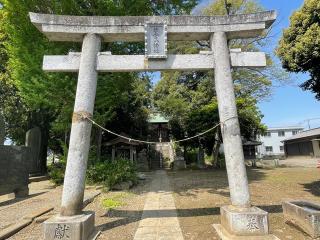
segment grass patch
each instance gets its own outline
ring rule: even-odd
[[[124,192],[122,193],[119,193],[115,195],[108,198],[103,199],[102,202],[102,206],[107,209],[114,209],[121,206],[125,205],[125,204],[124,200],[134,194],[126,192]]]
[[[124,204],[121,201],[110,198],[107,198],[103,200],[102,203],[103,207],[107,209],[113,209],[121,206]]]

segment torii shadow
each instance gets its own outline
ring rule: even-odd
[[[116,218],[121,218],[121,219],[110,222],[96,226],[100,231],[106,231],[118,227],[142,220],[142,215],[143,211],[147,216],[154,216],[158,218],[159,214],[157,216],[156,212],[160,212],[160,218],[168,218],[174,216],[176,212],[178,217],[190,217],[209,216],[220,215],[220,207],[213,207],[211,208],[204,208],[182,209],[156,210],[135,211],[133,210],[127,211],[129,210],[119,210],[115,209],[111,210],[101,217]],[[282,205],[265,205],[263,206],[257,206],[260,208],[270,213],[278,213],[282,212]]]

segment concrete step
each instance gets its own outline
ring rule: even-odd
[[[29,177],[29,183],[33,182],[37,182],[49,180],[49,176],[45,175],[43,176],[37,176]]]

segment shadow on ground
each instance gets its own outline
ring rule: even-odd
[[[12,205],[13,204],[18,203],[25,200],[38,196],[39,196],[46,193],[47,192],[41,192],[39,193],[31,194],[26,197],[20,198],[16,198],[1,202],[0,203],[0,207]]]
[[[145,210],[144,213],[147,216],[153,216],[159,218],[165,218],[177,216],[180,217],[192,217],[207,216],[211,216],[220,215],[220,207],[214,207],[212,208],[203,208],[181,209],[155,210]],[[122,218],[117,220],[110,222],[97,226],[98,230],[105,231],[117,227],[121,226],[135,222],[140,221],[143,211],[132,211],[112,209],[101,217],[114,218]],[[266,206],[257,206],[260,208],[270,213],[279,213],[283,211],[281,205],[268,205]]]
[[[320,196],[320,181],[314,181],[310,183],[301,184],[305,189],[305,191],[309,192],[315,196]]]
[[[228,183],[227,174],[226,170],[208,169],[210,170],[196,170],[174,171],[168,171],[168,175],[170,179],[171,184],[173,187],[175,193],[182,196],[186,196],[195,197],[199,191],[205,191],[211,194],[217,194],[226,197],[230,196]],[[266,175],[264,171],[269,171],[266,169],[261,170],[257,169],[247,168],[247,173],[249,182],[255,182],[260,181],[264,179]]]

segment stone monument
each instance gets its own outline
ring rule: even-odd
[[[25,146],[30,147],[31,151],[30,158],[31,158],[29,162],[30,163],[29,168],[29,173],[31,174],[35,174],[40,172],[41,171],[40,160],[41,140],[41,131],[39,127],[35,127],[27,131],[26,136]]]
[[[248,184],[244,160],[231,71],[231,67],[266,67],[266,54],[259,52],[251,52],[231,51],[228,46],[228,40],[232,39],[249,38],[257,37],[272,25],[276,18],[276,14],[273,10],[259,13],[225,16],[124,16],[120,17],[102,16],[64,16],[30,13],[31,22],[52,41],[61,41],[82,42],[82,52],[70,54],[66,56],[44,56],[43,70],[53,72],[78,72],[78,82],[73,116],[67,166],[65,176],[60,216],[45,222],[45,239],[54,239],[54,232],[62,229],[68,232],[70,239],[84,239],[93,232],[93,213],[83,213],[82,209],[85,181],[85,175],[90,141],[91,123],[86,117],[92,117],[96,90],[98,72],[160,71],[165,70],[215,70],[215,83],[217,94],[220,120],[223,124],[221,126],[229,185],[232,205],[221,208],[221,224],[213,225],[222,239],[271,239],[275,237],[268,235],[268,220],[266,211],[251,206]],[[116,41],[139,42],[146,41],[146,55],[113,55],[109,52],[100,52],[101,42],[114,42]],[[189,54],[177,55],[167,54],[166,49],[167,40],[176,41],[192,41],[203,40],[210,41],[211,50],[197,54]]]
[[[173,170],[179,170],[186,169],[186,162],[184,156],[185,155],[183,151],[178,147],[175,152],[175,154],[173,164]]]

